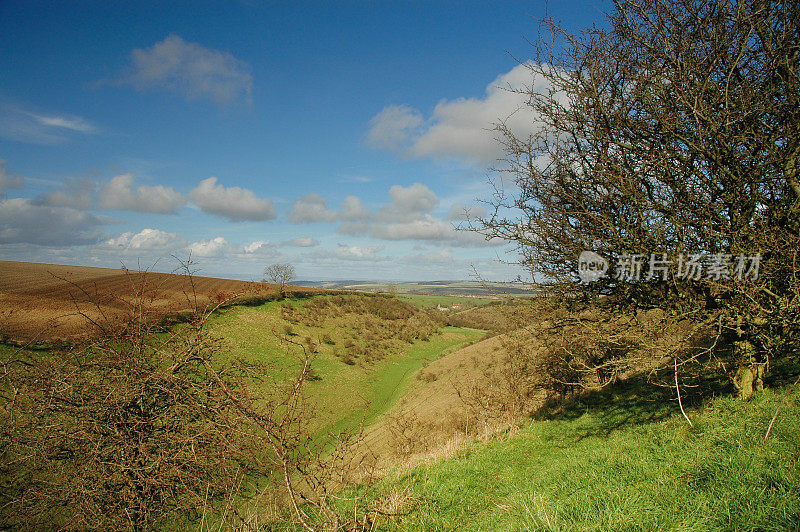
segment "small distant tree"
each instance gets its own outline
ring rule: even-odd
[[[268,266],[264,271],[264,282],[268,281],[275,285],[282,299],[285,295],[285,287],[290,281],[294,279],[296,274],[294,266],[290,264],[283,264],[278,263]]]

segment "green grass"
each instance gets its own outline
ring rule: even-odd
[[[766,391],[748,404],[731,398],[718,399],[691,414],[695,426],[690,427],[680,415],[666,414],[674,405],[652,404],[653,416],[648,416],[641,403],[618,406],[615,414],[608,415],[607,407],[575,417],[533,422],[508,440],[468,444],[457,457],[398,472],[378,484],[377,493],[403,492],[416,501],[409,514],[396,521],[381,521],[382,529],[423,530],[800,530],[800,392],[796,389],[782,409],[766,443],[764,434],[781,397],[781,390]]]
[[[50,356],[50,350],[45,348],[31,347],[19,347],[7,344],[0,343],[0,360],[5,361],[12,359],[12,357],[22,357],[29,356],[33,354],[40,356]]]
[[[441,333],[426,341],[415,342],[403,356],[393,357],[383,361],[376,369],[370,382],[363,387],[369,399],[366,409],[355,409],[328,428],[335,432],[362,422],[366,426],[370,424],[381,414],[388,411],[407,390],[412,376],[428,363],[465,344],[482,338],[486,331],[475,329],[451,327],[443,327]]]
[[[337,327],[335,321],[324,327],[308,327],[295,324],[293,340],[300,341],[307,335],[316,339],[327,333],[335,342],[335,347],[318,341],[319,351],[312,364],[313,371],[321,380],[307,382],[305,390],[315,409],[313,424],[315,432],[322,434],[351,427],[362,421],[367,425],[392,406],[404,392],[417,370],[451,350],[481,338],[485,331],[470,328],[444,327],[428,340],[402,344],[399,348],[382,359],[371,363],[345,364],[335,353],[337,349],[341,352],[345,336],[344,327]],[[290,353],[297,348],[282,343],[273,331],[282,334],[285,323],[281,316],[281,302],[269,302],[257,307],[234,307],[226,309],[212,317],[208,327],[225,342],[223,352],[228,357],[267,363],[279,380],[291,378],[300,367],[298,359]],[[302,307],[314,298],[302,300],[291,300],[292,306]],[[271,382],[265,380],[264,386],[272,386]]]

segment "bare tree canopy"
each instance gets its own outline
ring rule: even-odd
[[[615,290],[640,303],[676,305],[689,309],[716,310],[723,329],[744,345],[737,352],[762,364],[767,352],[797,355],[800,320],[800,287],[797,258],[800,247],[800,9],[796,2],[668,0],[649,1],[618,0],[607,27],[590,29],[578,35],[568,34],[550,21],[544,21],[547,36],[537,42],[535,62],[528,63],[532,85],[522,92],[538,118],[529,136],[520,136],[501,123],[496,127],[508,157],[498,170],[490,212],[473,229],[517,244],[525,263],[537,280],[551,283],[576,282],[579,253],[590,249],[615,262],[622,254],[659,255],[733,258],[761,254],[761,271],[755,280],[704,278],[683,281],[646,278],[627,283],[609,276],[590,290]]]
[[[285,285],[295,278],[295,270],[293,265],[276,263],[265,268],[264,273],[265,279],[276,285],[278,291],[281,297],[283,297],[285,292]]]

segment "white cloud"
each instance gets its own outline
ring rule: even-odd
[[[6,161],[0,158],[0,192],[9,189],[15,189],[23,187],[23,178],[20,176],[11,174],[6,171],[5,165]]]
[[[223,255],[230,247],[227,241],[221,237],[217,237],[212,239],[198,241],[190,244],[188,247],[194,257],[218,257]]]
[[[81,117],[75,116],[48,116],[32,113],[27,113],[33,118],[42,125],[52,127],[59,128],[82,133],[93,133],[97,131],[97,127]]]
[[[389,105],[370,120],[370,128],[366,137],[367,142],[371,147],[396,150],[423,124],[423,117],[419,111],[405,105]]]
[[[337,218],[337,214],[327,208],[327,204],[326,200],[317,194],[312,192],[295,201],[287,216],[290,222],[297,223],[331,222]]]
[[[343,199],[340,211],[332,210],[327,207],[327,201],[317,194],[312,192],[295,201],[287,216],[288,220],[293,223],[333,222],[340,220],[350,221],[367,219],[371,214],[369,210],[357,196],[348,196]]]
[[[93,124],[82,117],[71,115],[48,115],[31,112],[20,106],[6,103],[0,103],[0,137],[20,142],[49,145],[63,142],[75,134],[89,134],[96,133],[100,130]]]
[[[370,227],[369,234],[375,238],[387,240],[431,240],[442,241],[455,238],[454,228],[448,223],[429,215],[426,215],[421,218],[412,221],[404,222],[383,224],[379,225],[375,224]]]
[[[425,215],[412,221],[389,223],[382,223],[373,221],[368,223],[359,222],[342,224],[339,231],[345,234],[369,236],[373,238],[392,241],[411,240],[444,243],[454,246],[479,247],[504,245],[504,241],[496,239],[487,242],[483,236],[473,232],[458,230],[450,223],[429,215]]]
[[[339,216],[342,220],[361,220],[369,218],[371,214],[369,210],[357,196],[348,196],[344,199]]]
[[[229,53],[207,48],[195,43],[185,41],[177,35],[171,35],[147,49],[136,49],[131,53],[132,73],[119,81],[140,89],[163,88],[179,94],[189,99],[209,99],[221,104],[230,104],[242,101],[249,104],[252,99],[253,82],[250,65],[236,58]]]
[[[174,233],[169,233],[156,229],[146,228],[137,233],[127,232],[108,240],[104,244],[108,247],[125,250],[146,251],[167,251],[185,247],[185,241]]]
[[[339,232],[344,234],[368,236],[383,240],[414,240],[445,243],[456,246],[472,246],[503,245],[502,241],[498,239],[487,242],[484,237],[475,233],[457,230],[453,223],[430,214],[439,203],[439,199],[434,192],[424,185],[416,183],[408,187],[394,185],[389,192],[391,202],[381,207],[367,218],[343,222],[339,227]],[[452,214],[457,205],[450,209]]]
[[[306,257],[313,262],[323,262],[330,263],[333,261],[384,261],[389,259],[378,254],[385,248],[382,246],[363,246],[339,244],[336,249],[319,249]]]
[[[69,179],[65,180],[63,188],[44,194],[34,200],[36,204],[67,207],[83,210],[88,209],[92,206],[92,197],[97,185],[94,181],[88,178],[83,178],[79,179]]]
[[[96,227],[110,222],[90,213],[70,208],[39,205],[28,199],[16,198],[0,202],[0,244],[22,243],[55,246],[59,247],[95,243],[102,238]]]
[[[284,246],[305,248],[318,246],[319,242],[312,237],[299,237],[287,241],[272,243],[268,241],[260,240],[254,241],[249,244],[242,246],[241,250],[246,254],[252,254],[268,252],[277,252],[279,247],[284,247]]]
[[[198,186],[189,193],[189,197],[204,212],[224,217],[232,221],[262,221],[276,218],[274,206],[271,200],[266,198],[258,198],[251,190],[238,187],[225,187],[218,185],[216,177],[210,177],[200,182]]]
[[[442,100],[436,106],[431,117],[424,123],[418,111],[404,106],[387,106],[371,120],[367,138],[375,140],[369,143],[374,147],[387,148],[403,147],[406,154],[416,158],[427,157],[439,158],[450,157],[484,165],[503,156],[502,146],[496,139],[497,134],[493,130],[496,124],[503,122],[517,135],[524,136],[532,132],[538,121],[532,110],[526,106],[527,96],[514,91],[525,90],[532,85],[535,90],[542,91],[548,89],[542,80],[535,83],[529,66],[521,64],[497,78],[487,86],[485,95],[480,98],[460,98],[453,100]]]
[[[487,243],[483,237],[471,232],[459,231],[450,220],[463,220],[464,204],[452,205],[447,221],[432,214],[440,202],[437,195],[428,187],[420,183],[415,183],[409,186],[393,185],[389,191],[389,202],[372,211],[365,207],[359,197],[349,196],[344,199],[340,210],[328,209],[326,200],[314,192],[296,201],[288,216],[289,220],[295,223],[318,222],[341,222],[338,228],[338,233],[356,236],[364,236],[389,241],[410,240],[445,243],[455,246],[472,246],[501,245],[503,241],[495,240]],[[471,206],[468,211],[474,216],[485,214],[485,209],[478,206]]]
[[[164,214],[177,212],[186,202],[184,196],[170,187],[141,185],[133,192],[132,187],[134,179],[132,174],[121,174],[113,178],[103,187],[98,195],[98,204],[100,209],[111,209]]]
[[[243,251],[246,253],[251,254],[267,250],[270,246],[270,243],[268,241],[258,240],[259,241],[254,241],[247,245],[243,246]]]
[[[393,205],[401,212],[412,212],[423,213],[432,211],[437,205],[439,200],[435,193],[426,186],[420,183],[415,183],[407,188],[400,185],[395,185],[391,187],[389,193]]]

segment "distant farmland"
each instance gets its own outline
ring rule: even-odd
[[[521,297],[533,297],[538,293],[522,283],[513,283],[466,281],[442,281],[408,282],[366,281],[344,280],[342,281],[298,281],[299,285],[321,288],[381,292],[394,292],[398,294],[413,294],[451,296],[475,296],[490,299],[499,299],[510,296]]]
[[[0,261],[0,339],[17,342],[45,342],[89,334],[98,328],[92,323],[113,325],[124,319],[139,302],[156,316],[188,310],[196,305],[203,306],[237,296],[253,296],[274,294],[274,288],[267,284],[206,277],[189,277],[182,275],[129,270],[7,261]],[[316,292],[314,288],[298,288],[296,292]]]

